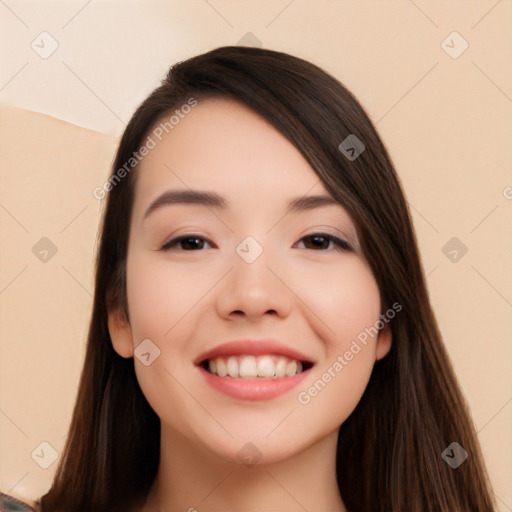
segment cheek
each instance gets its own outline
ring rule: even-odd
[[[164,261],[149,260],[135,255],[127,262],[127,286],[128,306],[130,314],[130,323],[136,344],[145,338],[155,339],[163,342],[174,334],[177,327],[180,327],[194,307],[211,286],[205,272],[194,271],[183,269]]]
[[[352,339],[356,337],[366,329],[374,325],[378,320],[381,306],[379,289],[371,271],[366,263],[356,256],[350,256],[342,264],[311,268],[293,269],[288,275],[295,280],[294,288],[299,296],[314,314],[309,321],[313,324],[318,326],[318,335],[323,339],[326,351],[332,355],[334,351],[342,352],[348,348]]]
[[[307,302],[315,305],[315,312],[320,319],[315,321],[318,327],[317,334],[323,338],[324,356],[315,369],[314,376],[297,392],[297,402],[315,424],[321,425],[324,433],[331,431],[341,425],[352,412],[359,402],[367,385],[374,365],[377,330],[381,306],[378,286],[369,268],[362,261],[354,259],[351,264],[325,274],[316,273],[316,286],[309,289]],[[306,288],[301,292],[306,295]]]
[[[360,401],[368,383],[372,370],[372,365],[361,353],[349,361],[335,361],[324,368],[302,389],[297,393],[298,412],[304,419],[302,435],[307,437],[308,432],[315,432],[317,438],[319,439],[340,427],[352,413]]]
[[[189,341],[193,339],[198,317],[201,313],[203,305],[199,301],[212,286],[205,272],[198,272],[191,269],[183,270],[164,261],[152,261],[146,256],[131,253],[127,263],[127,291],[131,330],[135,347],[144,340],[149,339],[157,348],[159,354],[150,365],[146,366],[135,357],[135,370],[139,384],[146,398],[161,420],[174,425],[183,431],[187,426],[187,419],[197,414],[195,403],[186,392],[188,385],[187,379],[193,366],[193,354]]]

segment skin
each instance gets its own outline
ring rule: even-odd
[[[228,99],[212,99],[201,102],[143,159],[138,171],[127,258],[127,288],[129,323],[119,310],[109,311],[109,328],[115,352],[126,358],[134,358],[134,349],[146,338],[159,348],[161,354],[147,367],[135,356],[136,375],[144,395],[162,421],[160,467],[144,511],[321,511],[336,512],[345,510],[336,482],[335,455],[338,429],[360,400],[376,360],[386,356],[392,341],[388,324],[357,353],[307,405],[298,402],[298,393],[309,389],[347,351],[360,332],[378,322],[381,309],[378,287],[360,248],[356,228],[346,210],[337,204],[285,215],[288,200],[305,195],[328,194],[316,174],[295,147],[271,125],[243,105]],[[230,398],[207,385],[193,362],[200,354],[227,341],[245,338],[273,338],[308,355],[315,363],[306,380],[293,390],[271,400],[247,401]],[[143,218],[153,200],[167,190],[190,189],[211,190],[225,197],[230,206],[224,209],[188,204],[164,205]],[[234,250],[249,235],[258,241],[264,252],[250,265]],[[323,241],[318,249],[306,236],[326,231],[351,243],[354,251],[338,250],[333,242]],[[203,237],[191,251],[184,243],[168,251],[159,250],[169,239],[185,234]],[[245,466],[236,453],[250,441],[262,456],[254,466]]]

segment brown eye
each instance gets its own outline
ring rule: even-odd
[[[352,246],[345,241],[335,236],[323,233],[314,233],[316,234],[309,235],[301,239],[301,241],[305,241],[305,246],[309,249],[320,250],[324,250],[328,249],[331,242],[336,246],[336,250],[342,251],[344,250],[349,251],[353,250]]]
[[[169,250],[174,249],[178,246],[178,250],[180,249],[186,251],[193,251],[200,250],[204,248],[204,243],[210,243],[202,237],[194,235],[185,235],[172,239],[162,246],[161,250]]]

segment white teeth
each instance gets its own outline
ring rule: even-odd
[[[219,376],[223,377],[227,376],[227,369],[224,360],[219,358],[215,361],[216,365],[216,372]]]
[[[286,373],[285,373],[287,361],[285,358],[279,358],[276,363],[275,366],[275,376],[278,377],[285,377]]]
[[[239,376],[243,378],[253,378],[257,377],[258,373],[256,362],[256,358],[253,356],[246,356],[241,358],[240,357],[239,370]]]
[[[239,376],[239,372],[238,363],[235,357],[234,358],[233,356],[228,358],[227,363],[227,372],[229,376],[235,378]]]
[[[296,361],[291,361],[286,365],[286,369],[285,372],[286,376],[292,376],[296,374],[297,366],[297,365]]]
[[[257,373],[258,377],[265,377],[269,378],[274,376],[274,362],[271,356],[262,356],[258,357],[257,368]]]
[[[208,361],[208,368],[211,373],[223,377],[228,376],[232,378],[251,379],[258,378],[281,378],[293,376],[303,371],[303,366],[301,362],[296,360],[292,360],[282,356],[263,355],[257,357],[253,355],[243,355],[239,356],[231,356],[227,358],[220,357],[216,359]]]

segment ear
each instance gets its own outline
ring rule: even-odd
[[[380,331],[378,335],[375,354],[376,360],[380,360],[384,358],[388,353],[391,347],[392,340],[392,336],[390,324],[386,322],[383,327]]]
[[[134,354],[134,345],[130,326],[125,314],[121,309],[117,308],[108,312],[108,327],[114,350],[121,356],[125,358],[131,358]]]

